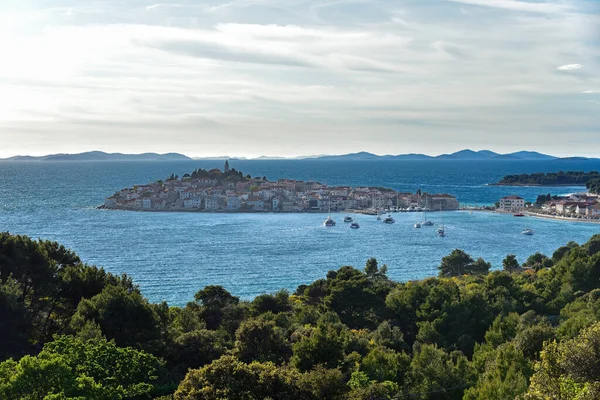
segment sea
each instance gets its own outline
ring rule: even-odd
[[[195,293],[207,285],[221,285],[243,300],[282,289],[294,291],[296,287],[324,277],[328,271],[347,265],[362,268],[371,256],[388,266],[388,276],[394,280],[405,281],[435,276],[442,257],[459,247],[475,258],[482,257],[499,270],[506,254],[515,254],[521,263],[535,251],[551,255],[555,249],[571,241],[582,243],[600,231],[600,224],[552,220],[530,217],[521,218],[488,212],[433,212],[425,216],[436,224],[445,223],[447,237],[437,237],[435,226],[416,229],[412,225],[424,217],[416,213],[395,213],[396,224],[384,224],[373,216],[355,215],[361,229],[353,230],[342,221],[345,214],[332,214],[338,225],[330,229],[323,226],[325,215],[276,213],[242,214],[150,212],[133,212],[96,209],[109,196],[123,188],[163,179],[174,173],[181,176],[198,168],[223,168],[222,159],[172,162],[0,162],[0,231],[57,241],[72,249],[88,264],[99,266],[112,273],[130,275],[151,302],[167,301],[171,305],[183,305],[192,300]],[[439,160],[407,161],[230,160],[231,166],[253,176],[265,176],[270,180],[281,178],[317,181],[331,185],[382,186],[405,192],[449,193],[456,196],[462,204],[491,205],[504,195],[516,194],[534,202],[538,194],[561,194],[584,191],[583,187],[501,187],[487,185],[509,174],[577,170],[600,170],[600,161],[559,160],[553,161],[473,161]],[[527,227],[536,233],[530,237],[519,233]]]

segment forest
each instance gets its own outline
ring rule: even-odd
[[[600,194],[600,178],[595,178],[597,179],[592,179],[587,182],[586,184],[586,188],[592,193],[596,194]]]
[[[514,185],[550,186],[557,185],[565,185],[584,186],[591,180],[600,180],[600,173],[596,171],[585,172],[581,171],[559,171],[557,172],[525,174],[509,175],[505,176],[498,182],[493,185],[505,185],[509,186]]]
[[[58,243],[0,232],[0,399],[75,399],[225,399],[240,400],[263,399],[372,399],[530,399],[600,399],[600,235],[593,236],[586,244],[568,243],[547,256],[537,253],[522,261],[509,254],[497,269],[457,248],[439,262],[439,276],[417,281],[395,282],[387,278],[387,267],[371,257],[361,269],[344,266],[311,283],[299,286],[293,293],[283,290],[244,301],[217,285],[201,288],[183,308],[148,302],[130,276],[108,274],[104,269],[83,263],[77,254]]]

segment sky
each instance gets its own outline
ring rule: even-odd
[[[600,0],[523,1],[507,0],[166,0],[159,2],[136,0],[1,0],[0,5],[0,157],[100,150],[112,152],[179,152],[191,156],[294,156],[368,151],[379,154],[424,153],[433,155],[468,148],[508,152],[526,149],[558,155],[600,156]]]

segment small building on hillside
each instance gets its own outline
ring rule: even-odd
[[[524,199],[520,197],[515,195],[507,196],[500,199],[499,204],[499,209],[505,211],[519,211],[524,209],[525,203]]]

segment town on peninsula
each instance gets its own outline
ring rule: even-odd
[[[159,181],[124,189],[107,198],[101,208],[137,211],[185,211],[228,212],[313,212],[346,211],[368,213],[396,209],[443,211],[459,209],[459,203],[456,197],[448,194],[410,193],[401,193],[388,188],[372,187],[330,186],[318,182],[281,179],[273,182],[264,177],[251,177],[231,167],[226,160],[223,170],[217,169],[206,170],[199,169],[179,177],[173,174],[163,181]]]

